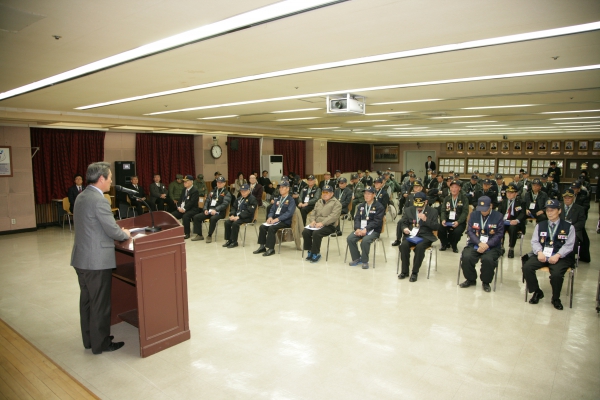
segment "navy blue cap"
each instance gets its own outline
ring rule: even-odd
[[[491,201],[490,197],[486,196],[481,196],[478,200],[476,210],[481,212],[484,211],[488,211],[490,207]]]
[[[358,179],[358,174],[352,174],[351,177],[352,181],[354,179]]]
[[[576,188],[581,188],[581,183],[582,182],[576,181],[572,183],[571,186],[571,187]]]
[[[192,180],[193,182],[194,178],[192,175],[191,175],[186,175],[183,177],[183,181],[190,181]]]
[[[250,188],[248,184],[244,184],[240,186],[240,191],[246,191],[250,190]]]
[[[541,175],[541,178],[544,179],[548,178],[548,174],[545,174],[545,173]]]
[[[513,182],[510,182],[507,186],[506,192],[518,192],[519,190],[517,184]]]
[[[339,172],[341,173],[341,170],[338,169],[335,171],[336,173]]]
[[[476,175],[472,175],[470,179],[477,180],[480,178]]]
[[[375,188],[371,186],[367,186],[365,189],[365,192],[369,192],[374,194],[376,191],[376,189]]]
[[[340,177],[340,180],[339,178],[338,183],[347,183],[347,179],[344,177]]]
[[[374,180],[374,183],[383,183],[383,179],[382,178],[378,178]]]
[[[290,187],[289,181],[287,180],[282,180],[279,185],[281,187]]]
[[[450,186],[455,185],[462,186],[461,182],[458,180],[452,180],[452,181],[450,185]]]
[[[492,176],[492,173],[488,171],[488,173],[487,171],[485,175],[487,176],[485,177],[488,177]]]
[[[501,179],[503,179],[503,176],[501,174],[497,174],[495,178],[496,180]]]
[[[567,196],[569,197],[573,197],[575,194],[573,189],[571,188],[567,188],[563,194],[563,197]]]
[[[413,204],[416,206],[423,206],[427,197],[425,193],[423,192],[419,192],[414,195]]]
[[[555,199],[550,199],[546,201],[545,206],[547,208],[551,208],[560,209],[561,207],[561,206],[559,201]]]
[[[223,176],[219,176],[216,180],[218,182],[224,182],[226,181],[224,177]]]
[[[477,170],[472,171],[476,174],[479,174],[479,171]]]
[[[541,180],[539,178],[535,178],[534,180],[533,178],[532,184],[534,185],[538,184],[536,185],[541,185]]]
[[[313,175],[309,175],[307,179],[308,180],[315,180],[315,176]]]
[[[487,178],[483,180],[483,184],[486,185],[492,185],[492,180]]]
[[[322,190],[322,192],[332,192],[334,191],[332,187],[329,185],[325,185]]]
[[[423,185],[421,181],[422,180],[418,180],[418,179],[414,181],[413,186],[420,186],[422,187]]]

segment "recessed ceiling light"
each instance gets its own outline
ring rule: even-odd
[[[390,125],[374,125],[374,127],[387,127],[404,126],[408,126],[413,124],[392,124]]]
[[[294,118],[278,119],[274,120],[277,121],[285,121],[300,120],[304,120],[317,119],[322,117],[304,117],[302,118]]]
[[[280,101],[297,99],[315,97],[320,97],[342,93],[359,93],[363,92],[415,87],[431,86],[458,83],[467,82],[474,82],[501,79],[505,79],[521,77],[547,75],[585,71],[600,69],[600,64],[584,66],[523,72],[462,78],[412,83],[392,85],[362,88],[344,89],[334,91],[270,98],[212,105],[193,107],[181,109],[148,113],[143,115],[158,115],[216,108]]]
[[[426,129],[429,127],[407,127],[403,128],[393,128],[393,130],[413,130]]]
[[[299,112],[308,111],[319,110],[323,108],[307,108],[305,109],[299,109],[289,110],[273,111],[270,113],[282,113]]]
[[[333,130],[336,132],[350,132],[353,130],[347,129],[341,129],[337,130]]]
[[[583,119],[596,119],[600,118],[600,116],[592,116],[588,117],[578,117],[560,118],[551,118],[548,120],[566,120]]]
[[[600,112],[600,110],[579,110],[575,111],[563,111],[551,112],[547,112],[537,113],[540,114],[552,114],[571,113],[579,113],[596,112]]]
[[[464,122],[450,122],[453,124],[466,124],[483,123],[493,123],[498,121],[470,121],[466,122],[462,121]]]
[[[310,128],[308,129],[317,130],[323,130],[332,129],[341,128],[339,127],[319,127],[315,128]]]
[[[588,124],[592,124],[600,122],[600,121],[573,121],[571,122],[553,123],[554,124]]]
[[[408,111],[398,111],[396,112],[389,112],[371,113],[367,113],[364,115],[370,115],[368,116],[375,115],[387,115],[400,114],[404,114],[411,113]]]
[[[600,125],[563,125],[565,126],[557,127],[555,128],[585,128],[585,129],[593,127],[600,127]]]
[[[167,130],[168,128],[151,127],[141,126],[135,126],[123,125],[121,126],[113,126],[109,129],[119,129],[134,130],[155,131]]]
[[[402,101],[382,102],[369,104],[373,106],[378,105],[400,104],[410,103],[427,102],[440,101],[445,99],[424,99],[420,100],[414,100]]]
[[[238,117],[240,115],[225,115],[223,116],[217,116],[209,117],[197,118],[200,119],[204,120],[211,119],[230,118],[234,117]]]
[[[505,108],[511,108],[524,107],[537,106],[540,104],[524,104],[520,105],[512,105],[492,106],[488,106],[474,107],[460,108],[465,110],[474,109],[486,109]]]
[[[432,117],[428,119],[453,119],[468,118],[472,118],[485,117],[490,115],[471,115],[469,116],[454,116],[436,117]]]
[[[476,127],[479,128],[484,127],[494,127],[507,126],[505,125],[499,124],[501,125],[476,125],[472,127]],[[481,122],[483,122],[482,120]]]
[[[389,120],[360,120],[358,121],[345,121],[345,123],[362,123],[379,122],[384,122]]]

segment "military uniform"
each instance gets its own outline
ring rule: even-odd
[[[270,218],[279,220],[278,223],[270,226],[262,225],[260,226],[259,231],[258,244],[262,247],[254,253],[260,252],[261,248],[265,247],[272,250],[275,246],[276,238],[276,232],[280,229],[291,227],[292,219],[296,208],[296,204],[292,196],[288,194],[287,196],[281,196],[276,199],[267,216],[267,220]]]
[[[401,259],[402,269],[399,278],[402,279],[409,274],[410,258],[411,247],[414,246],[414,256],[412,274],[414,278],[411,275],[411,281],[415,281],[425,256],[425,252],[437,238],[433,232],[439,230],[438,214],[435,209],[428,205],[423,208],[421,213],[425,215],[427,219],[425,221],[418,219],[418,209],[414,206],[406,206],[402,217],[398,225],[400,229],[400,235],[402,235],[402,242],[399,248],[399,256]],[[418,230],[414,236],[418,237],[422,239],[418,244],[413,243],[408,239],[411,235],[403,232],[404,228],[414,233],[414,229]]]
[[[504,235],[504,223],[503,216],[500,212],[492,210],[485,218],[480,211],[474,210],[471,214],[469,219],[467,232],[468,238],[467,245],[462,253],[462,268],[463,274],[466,280],[472,283],[476,281],[477,275],[475,266],[480,259],[481,261],[481,267],[480,278],[483,283],[489,285],[493,279],[495,270],[498,260],[501,255],[501,249],[502,239]],[[478,245],[483,242],[488,245],[489,249],[482,253],[477,252]],[[484,203],[489,207],[489,203],[481,199],[478,204]],[[488,292],[489,287],[484,285],[484,289]]]
[[[509,249],[513,249],[515,247],[518,237],[518,232],[521,231],[524,235],[525,231],[526,215],[524,206],[520,197],[516,196],[512,201],[507,198],[502,201],[499,207],[498,211],[502,214],[505,221],[518,221],[517,225],[505,224],[504,232],[509,234]]]
[[[356,236],[353,231],[347,238],[347,241],[351,256],[353,261],[359,260],[368,267],[370,247],[372,242],[378,238],[382,230],[385,211],[384,207],[375,200],[369,205],[365,202],[357,205],[354,220],[354,229],[366,229],[368,235],[364,236]],[[358,249],[358,242],[362,240],[361,247],[362,253]]]
[[[177,203],[181,196],[181,194],[184,189],[183,182],[177,182],[177,179],[182,179],[184,177],[178,173],[176,180],[170,183],[168,189],[168,197],[170,200],[168,203],[168,210],[171,212],[176,210]]]
[[[439,231],[439,236],[442,246],[443,251],[449,246],[451,246],[455,252],[458,252],[457,245],[466,228],[466,221],[469,211],[469,202],[465,194],[459,192],[456,198],[453,198],[452,194],[451,194],[445,198],[441,206],[441,217],[442,224]],[[456,222],[459,224],[455,227],[442,225],[444,221],[448,222]]]
[[[547,194],[540,190],[537,194],[532,191],[525,194],[523,198],[525,209],[527,216],[531,218],[535,218],[537,223],[548,219],[547,218],[545,212],[539,215],[535,215],[540,211],[544,211],[546,202],[548,198]]]
[[[226,187],[220,189],[218,188],[210,192],[205,201],[205,212],[195,215],[193,219],[194,223],[194,233],[199,237],[195,237],[191,240],[202,240],[202,225],[205,220],[210,219],[209,224],[208,237],[211,237],[216,227],[217,222],[225,217],[227,208],[232,200],[232,196]],[[218,180],[224,181],[224,177],[219,177]],[[210,211],[216,211],[216,214],[211,215]]]
[[[354,184],[352,184],[352,183],[348,185],[352,191],[353,200],[352,201],[352,208],[351,212],[353,216],[355,213],[356,208],[357,204],[364,202],[364,194],[365,186],[359,181]]]
[[[321,195],[321,189],[315,185],[313,185],[312,188],[308,186],[304,186],[301,190],[299,194],[298,201],[298,205],[303,204],[308,204],[300,209],[304,225],[306,225],[306,219],[308,214],[314,209],[316,202],[320,199]]]
[[[238,236],[241,224],[253,222],[256,208],[259,206],[257,200],[251,193],[245,198],[241,196],[234,200],[230,209],[230,217],[240,217],[235,221],[227,219],[224,221],[225,231],[225,235],[224,235],[226,242],[222,247],[233,247],[237,246]],[[241,190],[248,190],[247,185],[242,185]]]

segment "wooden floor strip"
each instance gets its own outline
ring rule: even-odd
[[[0,319],[0,399],[65,399],[99,399],[96,396],[64,370],[43,354],[39,350]]]

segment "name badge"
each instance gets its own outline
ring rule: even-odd
[[[536,203],[531,203],[529,206],[529,208],[530,210],[534,210],[536,206]]]
[[[309,201],[309,197],[310,197],[308,194],[306,197],[305,195],[304,203],[310,202]]]
[[[361,229],[365,229],[367,225],[367,222],[369,221],[365,220],[361,220],[360,230]]]
[[[497,201],[500,202],[502,201],[502,196],[500,195],[498,196],[497,197]]]
[[[526,185],[524,185],[523,188],[526,192],[528,190],[528,186]]]
[[[553,254],[553,247],[544,247],[543,252],[544,256],[549,257],[551,257]]]
[[[279,215],[281,212],[281,207],[277,208],[277,209],[275,213],[277,215]]]
[[[409,237],[414,237],[418,234],[419,230],[419,228],[417,227],[413,227],[409,235],[411,236]]]
[[[217,200],[215,199],[214,198],[211,202],[211,205],[212,207],[216,206]]]
[[[450,211],[449,215],[449,219],[454,220],[456,219],[456,212],[454,211]]]
[[[480,235],[480,239],[479,237],[481,243],[487,243],[489,238],[490,237],[482,235],[481,237]]]

